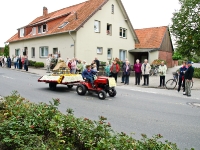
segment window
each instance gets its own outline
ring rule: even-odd
[[[21,29],[20,30],[20,37],[24,37],[24,28],[23,28]]]
[[[97,47],[97,54],[102,54],[103,52],[103,48],[101,47]]]
[[[53,48],[53,54],[57,54],[58,52],[58,48]]]
[[[48,47],[40,47],[40,57],[48,57]]]
[[[122,61],[126,61],[124,60],[128,57],[126,57],[127,55],[127,51],[125,50],[120,50],[119,53],[119,59]]]
[[[99,33],[100,31],[100,21],[95,21],[94,24],[94,32]]]
[[[15,49],[15,56],[19,56],[20,54],[20,49]]]
[[[32,30],[32,35],[35,35],[36,33],[36,27],[33,27]]]
[[[112,33],[112,25],[111,24],[107,24],[107,35],[111,35]]]
[[[47,30],[47,24],[43,24],[45,25],[39,25],[38,28],[38,33],[45,33]]]
[[[41,33],[42,31],[42,26],[38,26],[38,33]]]
[[[107,59],[112,59],[112,49],[110,48],[108,48],[107,53]]]
[[[35,47],[32,47],[31,50],[31,57],[34,58],[35,58]]]
[[[125,38],[127,37],[126,34],[127,29],[123,28],[120,27],[120,29],[119,33],[120,37]]]
[[[63,24],[58,27],[60,29],[65,27],[69,22],[64,22]]]
[[[114,4],[112,4],[111,7],[111,13],[114,14]]]

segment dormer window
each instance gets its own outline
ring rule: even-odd
[[[35,35],[36,33],[36,27],[33,27],[32,30],[32,35]]]
[[[114,4],[112,4],[111,7],[111,13],[114,14]]]
[[[43,24],[45,25],[39,25],[38,28],[38,33],[40,34],[41,33],[45,33],[47,30],[47,24]]]
[[[69,22],[64,22],[63,24],[58,27],[60,29],[65,27]]]
[[[20,30],[20,37],[24,37],[24,28],[23,28],[21,29]]]

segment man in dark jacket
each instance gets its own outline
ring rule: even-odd
[[[92,85],[93,89],[94,87],[94,76],[96,73],[96,71],[92,70],[90,65],[87,65],[86,68],[82,73],[82,75],[83,79],[87,79]]]
[[[191,61],[187,61],[189,62],[186,64],[188,64],[188,68],[187,71],[186,71],[184,76],[185,80],[185,93],[182,95],[187,95],[189,98],[191,95],[191,84],[194,71],[194,67],[193,69]]]
[[[96,57],[94,61],[96,63],[97,71],[99,71],[100,62],[99,61]]]

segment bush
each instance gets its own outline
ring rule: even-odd
[[[36,61],[28,60],[29,62],[28,61],[29,66],[35,66]]]
[[[98,121],[92,121],[86,118],[76,118],[73,114],[73,110],[69,109],[67,110],[67,114],[65,115],[58,111],[58,106],[60,103],[60,99],[55,99],[48,105],[44,103],[35,104],[30,102],[24,98],[20,96],[17,92],[13,92],[11,96],[5,97],[5,101],[3,104],[3,109],[0,110],[0,149],[2,150],[13,149],[11,150],[22,149],[39,149],[44,150],[49,149],[72,150],[115,150],[113,149],[120,150],[122,149],[127,150],[135,149],[146,150],[154,150],[159,149],[172,150],[178,150],[177,145],[167,141],[163,142],[159,140],[163,137],[159,134],[150,138],[143,134],[141,140],[136,140],[130,136],[129,136],[124,133],[117,133],[112,130],[110,123],[106,122],[106,117],[100,116]]]
[[[172,57],[173,60],[177,60],[182,59],[182,57],[180,53],[178,52],[174,52],[174,53]]]
[[[182,65],[184,60],[178,60],[178,64],[179,66]]]
[[[200,68],[194,68],[194,73],[193,77],[196,78],[200,78]]]
[[[156,66],[161,64],[162,61],[164,61],[165,65],[166,63],[166,61],[162,60],[157,59],[155,60],[151,63],[152,66]]]
[[[37,62],[33,65],[37,68],[42,67],[44,67],[44,63],[42,62]]]

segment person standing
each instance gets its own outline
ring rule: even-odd
[[[142,63],[141,71],[142,69],[142,74],[144,79],[144,83],[143,86],[148,86],[149,84],[149,73],[151,69],[151,68],[150,64],[149,64],[147,59],[145,59],[143,65]]]
[[[5,56],[4,59],[4,66],[8,67],[7,66],[7,56]]]
[[[97,71],[99,71],[100,62],[99,61],[96,57],[94,61],[96,63]]]
[[[183,87],[183,91],[185,94],[185,82],[184,75],[187,69],[186,64],[186,62],[184,61],[181,68],[179,69],[179,73],[178,86],[178,90],[177,91],[179,92],[181,88],[181,85]]]
[[[86,68],[86,64],[87,65],[85,60],[83,60],[83,72]]]
[[[117,77],[118,73],[120,70],[120,68],[116,61],[113,61],[113,63],[111,67],[110,66],[110,71],[113,78],[114,76],[116,83],[117,81]]]
[[[124,80],[125,82],[123,83],[129,85],[129,78],[131,70],[131,67],[129,61],[126,61],[125,66],[124,64],[123,69]]]
[[[123,68],[126,63],[126,61],[128,61],[127,57],[124,62],[123,60],[123,62],[121,67],[122,69],[122,74],[121,83],[124,83],[124,77],[123,72]]]
[[[184,76],[185,80],[185,93],[182,95],[187,95],[189,98],[191,95],[191,84],[194,71],[194,67],[193,69],[191,61],[188,61],[187,65],[188,63],[188,69],[186,71]]]
[[[76,68],[77,64],[76,66],[76,60],[74,58],[71,63],[71,73],[74,74],[76,73]]]
[[[110,75],[110,66],[108,62],[106,62],[106,65],[104,69],[105,72],[105,76],[109,77]]]
[[[49,54],[47,60],[46,58],[46,63],[47,73],[50,73],[50,69],[51,61],[51,56]]]
[[[22,64],[21,57],[20,55],[18,61],[19,65],[19,69],[22,69]]]
[[[22,69],[23,67],[25,71],[24,60],[25,62],[25,56],[22,56],[21,60],[22,64]]]
[[[10,56],[8,56],[7,61],[7,67],[10,68],[11,68],[11,60]]]
[[[139,60],[140,59],[137,59],[135,64],[134,65],[134,69],[133,69],[135,72],[135,85],[140,85],[141,73],[142,73],[141,68],[142,65],[141,64]]]
[[[26,55],[24,58],[24,68],[27,72],[28,70],[28,59]]]
[[[15,69],[18,68],[17,65],[17,57],[15,55],[13,60],[14,64],[14,67]]]
[[[164,88],[165,84],[165,78],[167,70],[167,67],[164,63],[164,61],[162,61],[160,66],[159,67],[158,71],[160,75],[160,83],[159,87],[163,86]]]
[[[78,74],[82,74],[83,70],[83,65],[80,59],[77,64],[76,71]]]
[[[50,65],[50,69],[53,69],[56,65],[56,60],[54,54],[51,59]]]

